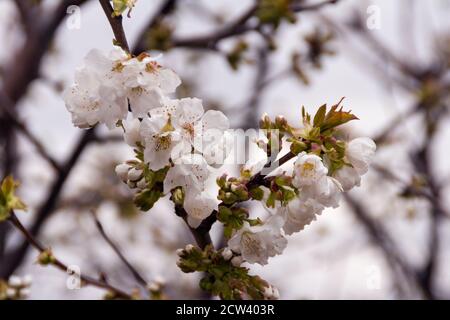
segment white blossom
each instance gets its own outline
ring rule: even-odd
[[[359,174],[356,170],[356,169],[350,166],[346,165],[345,166],[335,172],[333,175],[334,178],[339,181],[344,191],[347,191],[351,189],[355,186],[359,186],[360,184],[361,178]]]
[[[123,50],[117,48],[107,57],[98,50],[91,50],[86,57],[84,61],[84,66],[77,70],[75,76],[75,84],[66,90],[63,95],[68,110],[72,115],[72,120],[75,126],[82,128],[90,127],[98,123],[104,123],[111,129],[116,125],[117,121],[122,120],[126,117],[128,110],[128,105],[124,90],[122,90],[118,77],[119,72],[116,67],[129,57]]]
[[[164,182],[164,193],[167,193],[176,187],[183,187],[185,193],[198,193],[204,190],[206,180],[208,179],[210,172],[207,164],[204,158],[198,154],[186,154],[175,161],[174,166],[169,169]]]
[[[124,139],[126,143],[132,147],[136,147],[137,143],[141,141],[141,134],[140,132],[141,122],[139,119],[135,118],[134,119],[130,119],[125,121],[123,121],[124,133]]]
[[[170,116],[173,127],[180,134],[181,142],[180,151],[189,150],[193,147],[200,153],[207,153],[210,160],[214,152],[226,152],[229,141],[224,138],[225,133],[229,126],[229,120],[221,111],[209,110],[205,113],[201,100],[196,98],[185,98],[181,99],[165,99],[162,107],[151,111],[149,115],[162,114]]]
[[[309,224],[316,219],[316,215],[320,215],[324,207],[314,199],[311,198],[304,201],[299,198],[295,198],[289,202],[286,206],[279,208],[279,212],[285,219],[283,227],[284,232],[288,235],[290,235],[296,232],[303,230],[305,226]]]
[[[293,185],[298,188],[304,186],[311,185],[316,183],[323,177],[328,173],[328,169],[324,165],[321,158],[319,156],[312,154],[300,153],[298,157],[294,164],[294,170]]]
[[[245,261],[251,263],[257,263],[264,265],[268,263],[268,258],[282,253],[287,244],[287,241],[281,233],[280,228],[283,223],[283,219],[279,216],[272,216],[261,226],[251,227],[246,221],[243,227],[236,232],[228,242],[229,248],[236,253],[240,253]]]
[[[304,201],[311,198],[315,200],[319,203],[326,207],[330,207],[337,208],[343,192],[343,188],[340,182],[336,179],[328,176],[324,176],[315,183],[317,184],[302,187],[299,191],[300,199]]]
[[[177,134],[173,129],[170,123],[170,118],[162,115],[156,115],[151,117],[147,117],[142,121],[140,130],[142,139],[143,139],[145,147],[144,152],[144,161],[149,164],[149,168],[155,171],[163,168],[169,164],[169,160],[173,149],[178,139]]]
[[[374,155],[376,150],[376,146],[375,142],[371,139],[366,137],[361,137],[352,140],[347,144],[345,153],[346,157],[353,167],[358,173],[360,175],[364,175],[368,170],[371,161]]]
[[[127,88],[127,96],[129,100],[132,112],[135,117],[144,117],[152,109],[162,107],[165,95],[169,94],[174,92],[181,82],[180,78],[171,70],[160,66],[154,59],[149,56],[142,57],[137,57],[129,60],[123,63],[123,67],[121,71],[122,82],[124,87]]]
[[[204,219],[211,215],[213,211],[218,209],[218,203],[217,199],[216,199],[205,192],[194,194],[196,193],[187,193],[184,202],[184,208],[188,214],[187,219],[188,224],[193,228],[197,228],[201,223]]]

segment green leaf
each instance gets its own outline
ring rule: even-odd
[[[18,182],[14,180],[12,176],[8,176],[2,181],[0,193],[0,222],[5,220],[9,218],[11,210],[26,210],[26,206],[19,197],[15,196],[15,191],[19,184]]]
[[[142,211],[147,211],[151,209],[153,206],[159,199],[162,195],[162,192],[159,190],[154,190],[146,189],[135,195],[134,202]]]
[[[348,122],[352,120],[357,120],[358,118],[349,111],[343,111],[342,107],[338,109],[338,108],[340,104],[343,100],[345,98],[342,98],[337,104],[331,107],[331,108],[326,115],[324,120],[320,127],[321,132],[323,132]]]
[[[294,154],[297,155],[302,152],[306,150],[307,150],[308,147],[306,143],[303,142],[298,140],[293,140],[290,147],[290,151]]]
[[[263,199],[264,195],[264,191],[260,188],[258,187],[252,188],[249,192],[252,199],[257,200],[259,201]]]
[[[277,193],[271,192],[266,202],[267,207],[271,208],[275,208],[276,194]]]
[[[318,110],[316,113],[316,115],[314,117],[313,123],[314,127],[320,127],[322,124],[325,118],[326,114],[326,108],[327,108],[326,104],[323,104]]]

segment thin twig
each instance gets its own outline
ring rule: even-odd
[[[104,229],[95,212],[96,211],[91,211],[93,217],[95,221],[96,226],[99,232],[103,238],[113,250],[120,259],[130,271],[133,275],[137,282],[141,284],[142,286],[146,287],[148,283],[145,279],[137,270],[127,259],[123,254],[119,248],[114,242],[106,233]]]
[[[31,234],[35,237],[38,235],[47,218],[51,216],[58,202],[64,186],[73,168],[84,150],[90,142],[94,140],[95,134],[95,127],[84,132],[69,158],[62,167],[62,169],[56,179],[50,187],[47,197],[39,208],[36,213],[36,218],[30,229]],[[29,241],[25,241],[14,250],[14,251],[7,255],[7,259],[0,266],[0,277],[7,279],[22,262],[29,246]]]
[[[175,38],[172,43],[174,47],[181,47],[197,49],[204,49],[216,51],[218,42],[228,38],[241,35],[251,31],[256,31],[260,29],[260,24],[254,24],[250,25],[248,22],[254,15],[258,8],[258,0],[253,5],[242,14],[239,18],[223,27],[206,36],[196,36],[188,38]],[[317,10],[327,5],[337,3],[339,0],[327,0],[315,4],[307,5],[292,5],[291,10],[297,13],[305,11],[312,11]]]
[[[33,236],[23,225],[17,217],[13,211],[10,214],[9,220],[17,230],[19,230],[30,244],[41,253],[48,251],[48,249],[35,238]],[[86,284],[95,286],[100,288],[105,289],[116,295],[117,297],[125,299],[132,299],[131,295],[116,287],[111,285],[104,281],[80,274],[80,279]],[[64,272],[67,272],[68,266],[59,260],[55,258],[51,264]]]

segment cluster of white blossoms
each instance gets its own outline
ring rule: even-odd
[[[26,275],[22,277],[17,276],[13,275],[8,279],[7,286],[5,293],[5,297],[8,299],[22,299],[28,297],[30,293],[30,289],[29,289],[32,283],[32,276],[30,275]]]
[[[182,187],[185,194],[185,209],[188,214],[188,221],[191,227],[196,227],[217,208],[219,202],[205,190],[205,183],[210,174],[209,166],[225,156],[226,132],[229,127],[229,120],[222,112],[211,110],[205,112],[201,100],[196,98],[172,99],[170,96],[181,83],[180,78],[171,70],[160,66],[153,58],[146,54],[133,57],[117,46],[108,56],[97,50],[92,50],[85,58],[84,65],[75,72],[75,84],[65,91],[64,96],[67,108],[71,112],[74,125],[84,129],[99,124],[106,124],[110,129],[120,125],[123,129],[125,142],[134,148],[142,148],[144,161],[153,172],[169,167],[164,184],[164,195],[175,188]],[[120,178],[132,188],[144,189],[146,185],[142,168],[137,168],[131,164],[121,164],[115,169]]]
[[[346,142],[335,137],[333,129],[357,117],[338,108],[341,101],[328,111],[325,104],[319,108],[314,119],[302,109],[304,128],[292,128],[281,115],[273,122],[265,115],[261,121],[262,140],[250,141],[249,150],[256,156],[250,158],[238,177],[227,178],[225,173],[217,179],[218,193],[212,195],[208,183],[217,173],[217,165],[222,165],[232,147],[229,143],[237,138],[229,129],[229,120],[222,112],[211,110],[205,111],[201,100],[196,98],[175,99],[170,96],[182,82],[174,72],[161,66],[146,53],[135,57],[116,47],[107,57],[97,50],[90,51],[83,66],[76,71],[75,84],[64,92],[65,102],[75,125],[84,129],[101,123],[110,128],[119,127],[123,129],[125,142],[135,149],[136,158],[116,166],[116,174],[132,189],[136,189],[135,203],[142,211],[147,211],[164,195],[170,194],[179,215],[180,207],[186,214],[182,213],[191,228],[198,228],[205,219],[214,213],[213,221],[223,222],[225,236],[228,240],[227,247],[216,250],[213,246],[194,248],[191,244],[179,252],[179,267],[186,272],[211,270],[201,282],[201,287],[223,297],[239,297],[242,288],[236,285],[236,279],[242,279],[248,287],[245,291],[255,297],[278,298],[278,291],[260,279],[247,274],[248,269],[241,267],[243,262],[267,264],[268,258],[282,253],[287,245],[287,236],[302,230],[328,207],[337,208],[342,194],[360,184],[361,176],[367,172],[376,147],[370,138],[359,138]],[[238,204],[249,200],[260,200],[269,213],[264,222],[261,218],[251,219],[248,210]],[[273,155],[278,155],[287,144],[290,150],[282,167],[271,168]]]
[[[361,176],[367,173],[370,163],[376,149],[375,143],[369,138],[356,138],[346,144],[344,160],[346,164],[330,175],[327,159],[323,159],[316,154],[301,152],[294,160],[292,174],[292,186],[296,188],[296,196],[286,204],[276,203],[275,210],[269,210],[271,215],[263,225],[251,227],[246,223],[228,242],[229,248],[234,252],[241,255],[243,261],[251,263],[267,264],[268,258],[282,253],[288,243],[283,235],[291,235],[302,230],[319,216],[326,207],[337,208],[343,192],[347,191],[360,184]]]

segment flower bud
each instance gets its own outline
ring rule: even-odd
[[[243,258],[240,256],[236,256],[231,259],[231,264],[236,267],[239,267],[243,262]]]
[[[28,287],[32,284],[33,278],[32,276],[28,274],[23,277],[22,282],[24,286]]]
[[[272,294],[273,299],[279,299],[280,297],[280,295],[278,289],[275,287],[272,288],[273,292],[273,296]]]
[[[31,292],[32,291],[28,288],[24,288],[20,290],[20,294],[22,298],[25,298],[29,296]]]
[[[6,291],[6,293],[7,297],[13,299],[11,298],[15,298],[17,294],[17,290],[12,288],[8,288]]]
[[[185,250],[188,252],[192,251],[194,248],[195,247],[191,244],[187,244],[189,245],[186,245]]]
[[[23,285],[22,279],[20,277],[16,276],[11,276],[8,281],[8,285],[12,287],[19,287]]]
[[[278,115],[275,119],[275,125],[276,123],[277,127],[282,128],[288,125],[287,121],[282,115]]]
[[[142,190],[146,188],[147,184],[146,180],[144,179],[142,179],[138,181],[136,185],[137,187],[138,188]]]
[[[238,200],[236,195],[230,192],[226,192],[225,194],[225,198],[222,200],[227,204],[231,204],[237,201]]]
[[[307,150],[308,147],[304,142],[296,140],[294,141],[293,141],[290,147],[290,151],[294,154],[297,155],[302,152],[306,150]]]
[[[127,182],[128,187],[132,189],[136,188],[137,185],[136,182],[129,180]]]
[[[221,254],[224,259],[226,260],[230,260],[232,258],[233,254],[233,253],[229,248],[225,248],[222,252]]]
[[[50,249],[48,249],[46,250],[41,252],[38,257],[37,262],[41,265],[48,265],[54,263],[56,260],[52,253]]]
[[[273,291],[272,286],[269,285],[268,287],[265,287],[264,292],[263,294],[266,299],[270,299],[273,295]]]
[[[183,254],[184,250],[185,249],[177,249],[176,252],[177,255],[180,256]]]
[[[216,181],[217,184],[220,188],[224,188],[227,180],[227,176],[228,175],[224,174],[223,175],[217,178]]]
[[[138,169],[132,168],[128,171],[128,179],[135,182],[139,180],[142,176],[143,171]]]
[[[271,122],[270,118],[267,113],[264,113],[261,118],[260,123],[260,128],[263,129],[270,129]]]
[[[115,171],[117,175],[121,181],[126,182],[128,178],[128,172],[130,167],[126,164],[122,163],[123,164],[120,164],[115,167]]]
[[[160,291],[161,288],[160,285],[154,282],[150,284],[149,283],[148,288],[149,290],[155,292]]]

